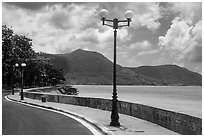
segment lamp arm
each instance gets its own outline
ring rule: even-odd
[[[113,22],[113,20],[107,19],[102,17],[101,20],[102,20],[102,24],[105,25],[107,24],[105,24],[106,20],[108,22]]]
[[[109,22],[113,22],[113,20],[108,19],[104,19],[104,20]]]
[[[127,22],[127,25],[121,25],[117,27],[131,26],[130,25],[130,23],[132,20],[128,18],[127,20],[120,20],[117,22]]]
[[[118,20],[118,22],[128,22],[128,20]]]
[[[128,26],[130,25],[121,25],[117,27],[123,27]]]
[[[109,19],[103,18],[101,18],[102,21],[112,22],[114,21]]]
[[[107,24],[103,24],[110,27],[112,27],[114,26]]]

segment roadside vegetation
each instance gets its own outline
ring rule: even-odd
[[[24,86],[27,87],[53,86],[59,83],[61,83],[65,81],[64,75],[63,74],[63,70],[55,66],[52,62],[52,58],[49,58],[43,55],[46,53],[36,52],[34,51],[32,47],[33,47],[32,39],[27,37],[23,35],[15,34],[12,29],[13,28],[9,28],[5,25],[3,25],[2,28],[2,85],[3,89],[11,89],[14,87],[19,87],[21,82],[21,71],[20,67],[16,67],[15,65],[16,63],[20,64],[22,63],[26,63],[26,67],[24,67]]]

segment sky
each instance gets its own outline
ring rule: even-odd
[[[113,39],[114,29],[108,26],[103,26],[99,13],[101,9],[107,9],[109,12],[107,19],[112,19],[117,18],[120,20],[125,20],[124,11],[131,10],[135,13],[129,27],[124,27],[117,30],[117,64],[127,67],[136,67],[144,65],[148,66],[152,66],[170,64],[174,64],[188,69],[195,72],[202,73],[202,2],[196,2],[192,3],[188,2],[171,2],[167,3],[153,2],[83,2],[79,3],[63,2],[59,3],[55,2],[47,3],[49,2],[7,2],[2,2],[2,25],[6,25],[14,30],[14,33],[26,36],[33,39],[33,49],[38,52],[43,52],[57,54],[68,53],[80,48],[85,50],[96,51],[102,54],[112,61],[113,59]]]

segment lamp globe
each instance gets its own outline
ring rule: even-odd
[[[128,19],[132,19],[133,18],[133,14],[134,14],[131,10],[127,10],[125,13],[125,17]]]
[[[106,18],[108,15],[108,10],[104,9],[103,8],[100,12],[100,16],[103,18]]]

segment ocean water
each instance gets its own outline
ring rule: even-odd
[[[117,86],[118,100],[129,102],[142,104],[151,106],[177,112],[183,113],[201,118],[202,116],[202,87],[200,86]],[[99,98],[112,99],[112,86],[85,85],[75,85],[73,86],[79,90],[79,95],[77,96]]]

